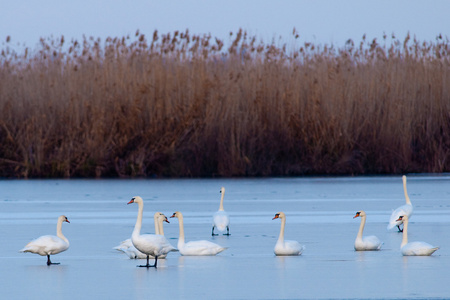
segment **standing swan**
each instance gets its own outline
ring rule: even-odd
[[[404,174],[402,177],[406,204],[403,205],[394,210],[391,215],[389,225],[388,223],[387,229],[389,230],[396,226],[401,233],[404,230],[400,228],[400,225],[404,222],[402,221],[398,221],[400,216],[405,216],[405,215],[409,217],[412,215],[413,209],[410,199],[407,192],[406,181],[407,183],[406,177]]]
[[[221,232],[223,232],[226,228],[227,232],[227,233],[223,235],[230,235],[229,230],[229,225],[230,221],[228,213],[224,211],[223,204],[225,189],[226,188],[222,187],[220,193],[221,191],[221,197],[219,210],[213,214],[213,219],[212,236],[218,235],[219,234],[214,234],[214,229],[216,228]]]
[[[62,215],[58,218],[57,227],[57,235],[45,235],[33,240],[26,245],[20,252],[29,252],[41,255],[42,256],[47,256],[47,265],[56,264],[60,263],[52,263],[50,259],[50,255],[57,254],[66,250],[69,248],[69,242],[67,238],[63,235],[62,230],[62,223],[65,222],[70,223],[66,216]]]
[[[407,228],[408,230],[408,216],[400,216],[398,221],[402,221],[404,225],[403,232],[403,237],[401,245],[401,249],[403,256],[429,256],[431,255],[440,248],[431,245],[425,242],[417,241],[408,243]]]
[[[164,236],[160,235],[151,234],[147,234],[141,235],[140,232],[142,224],[143,210],[143,200],[141,197],[137,196],[131,199],[127,204],[136,203],[139,205],[138,214],[134,230],[133,231],[131,239],[134,246],[141,252],[147,255],[147,265],[140,265],[137,267],[157,267],[157,263],[158,257],[165,255],[171,251],[177,251],[167,240]],[[149,265],[149,259],[150,255],[154,257],[155,261],[154,265]]]
[[[179,221],[179,238],[177,247],[181,255],[186,256],[211,256],[216,255],[221,252],[228,249],[219,245],[206,240],[192,241],[185,243],[183,217],[182,213],[177,211],[170,218],[176,217]]]
[[[361,217],[361,221],[358,233],[355,242],[354,247],[356,251],[381,250],[380,249],[383,243],[380,241],[378,237],[374,236],[369,236],[363,237],[363,232],[366,220],[366,215],[365,211],[362,210],[357,212],[355,216],[353,218]]]
[[[305,248],[305,247],[296,241],[292,240],[284,240],[284,233],[285,229],[286,217],[284,213],[282,212],[277,212],[272,220],[277,219],[281,219],[281,227],[279,237],[274,249],[274,253],[278,256],[299,255],[301,255]]]
[[[112,249],[114,249],[124,253],[131,259],[144,259],[148,256],[136,249],[132,243],[131,238],[130,238],[123,241],[117,246]],[[164,222],[170,223],[165,215],[160,212],[156,212],[154,215],[155,227],[155,234],[159,234],[164,236],[163,223]],[[164,259],[167,255],[163,255],[158,258],[163,259]],[[155,257],[151,257],[149,258],[153,258]]]

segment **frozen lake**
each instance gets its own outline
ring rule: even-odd
[[[3,299],[190,299],[378,299],[382,298],[399,299],[442,299],[450,297],[450,174],[440,175],[408,175],[408,192],[415,209],[409,227],[409,241],[424,241],[441,247],[432,257],[402,257],[400,250],[402,235],[395,230],[386,231],[391,210],[405,203],[401,176],[232,179],[78,180],[0,180],[0,266],[1,295]],[[153,215],[157,210],[169,217],[177,210],[184,214],[186,241],[205,239],[230,248],[215,257],[184,257],[171,252],[165,260],[159,260],[157,269],[136,268],[143,260],[132,260],[112,248],[131,235],[136,220],[138,205],[126,203],[137,194],[145,200],[143,232],[154,233]],[[70,242],[70,248],[65,252],[52,256],[52,261],[62,263],[48,267],[45,258],[35,254],[18,252],[32,239],[45,234],[56,234],[56,221],[60,214],[65,214],[71,223],[63,223],[63,232]],[[279,210],[287,215],[285,238],[298,241],[307,247],[302,256],[288,257],[277,257],[272,253],[280,228],[280,220],[271,220]],[[384,243],[381,251],[355,252],[353,246],[361,219],[352,218],[358,210],[366,210],[367,218],[364,235],[377,235]],[[211,216],[219,207],[220,195],[219,191],[222,186],[226,188],[224,206],[231,219],[230,236],[211,237]],[[166,237],[176,248],[178,236],[178,220],[171,218],[164,228]]]

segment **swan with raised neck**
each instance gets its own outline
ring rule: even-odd
[[[400,228],[400,225],[404,222],[398,217],[407,215],[405,216],[411,217],[411,216],[413,212],[413,206],[407,192],[407,179],[405,175],[402,176],[402,177],[404,193],[405,197],[405,204],[397,208],[392,212],[389,223],[387,227],[388,231],[396,226],[397,226],[399,232],[403,231],[404,230]]]
[[[404,224],[402,241],[401,246],[402,255],[407,256],[429,256],[439,249],[439,247],[434,246],[428,243],[420,241],[412,242],[408,242],[408,226],[409,220],[408,216],[400,216],[399,219]]]
[[[281,226],[279,236],[276,244],[274,250],[275,255],[280,256],[284,256],[301,255],[305,248],[305,247],[298,242],[294,240],[285,240],[284,238],[286,221],[286,217],[283,212],[279,212],[275,214],[272,220],[277,219],[281,219]]]
[[[204,240],[185,242],[184,223],[183,216],[181,212],[177,211],[170,218],[178,217],[179,225],[179,237],[177,246],[179,251],[181,255],[188,256],[209,256],[216,255],[221,252],[227,249],[226,247],[223,247],[215,243],[208,241]]]
[[[159,257],[168,253],[172,251],[177,251],[167,240],[164,236],[156,234],[147,234],[141,235],[140,233],[142,225],[144,202],[142,198],[138,196],[134,196],[127,204],[138,203],[138,213],[136,223],[132,235],[131,240],[136,249],[143,253],[147,255],[147,261],[146,265],[138,265],[138,267],[157,267],[157,261]],[[150,256],[154,257],[155,263],[152,265],[149,264],[149,260]]]
[[[66,216],[62,215],[58,217],[56,233],[56,236],[50,235],[45,235],[33,240],[26,245],[20,252],[28,252],[38,254],[42,256],[47,256],[47,265],[60,264],[51,262],[50,255],[57,254],[67,250],[70,244],[67,238],[63,235],[62,230],[62,223],[65,222],[70,223]]]
[[[224,199],[225,189],[223,186],[220,191],[221,195],[220,205],[218,211],[214,213],[213,217],[212,236],[214,236],[219,235],[214,233],[215,228],[216,228],[221,232],[225,231],[225,229],[228,230],[226,231],[228,232],[223,234],[228,236],[230,235],[229,230],[230,219],[228,214],[224,209],[223,203]]]
[[[360,225],[357,236],[355,240],[354,247],[356,251],[361,251],[380,250],[382,246],[383,243],[380,241],[378,237],[374,236],[375,235],[363,237],[363,233],[366,221],[366,215],[365,211],[361,210],[357,212],[353,218],[355,218],[360,217],[361,219]]]

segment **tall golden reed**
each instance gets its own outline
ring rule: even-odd
[[[39,47],[18,53],[9,48],[9,37],[0,52],[0,176],[7,177],[194,176],[256,176],[322,174],[369,174],[415,172],[450,172],[450,82],[449,41],[439,37],[433,42],[421,42],[408,37],[402,42],[394,37],[381,42],[363,40],[357,45],[350,39],[344,47],[323,46],[306,43],[300,46],[265,44],[241,30],[232,36],[228,49],[223,41],[208,35],[192,35],[187,31],[161,35],[155,31],[150,40],[138,31],[134,37],[99,39],[85,37],[81,42],[73,40],[68,45],[64,38],[42,39]]]

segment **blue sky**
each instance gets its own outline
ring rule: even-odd
[[[201,34],[208,33],[227,42],[229,31],[237,32],[239,28],[245,29],[249,34],[267,42],[281,37],[288,43],[292,38],[291,34],[294,26],[299,33],[301,42],[313,42],[317,44],[328,44],[343,45],[350,37],[358,42],[365,33],[369,39],[380,38],[384,32],[390,35],[393,31],[401,40],[409,32],[420,40],[432,41],[439,34],[450,37],[450,1],[444,0],[423,1],[411,0],[382,0],[374,1],[352,0],[317,0],[313,1],[297,0],[241,0],[211,1],[151,0],[120,1],[106,0],[79,0],[75,1],[59,0],[2,0],[0,6],[0,43],[4,43],[7,36],[11,36],[11,43],[34,47],[41,37],[59,36],[64,35],[66,39],[81,39],[82,35],[100,37],[103,41],[107,36],[120,37],[133,34],[138,30],[150,37],[155,29],[162,33],[188,29],[192,33]]]

